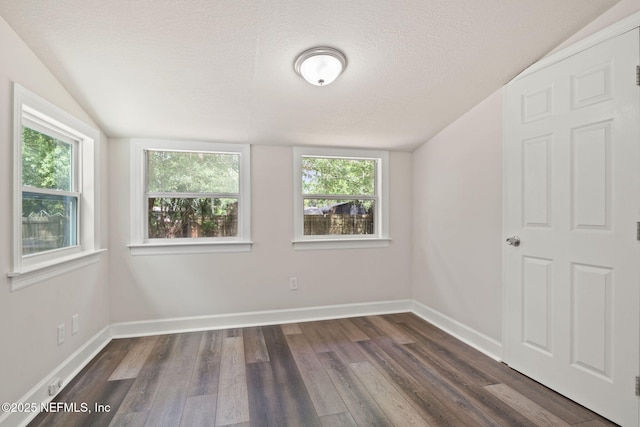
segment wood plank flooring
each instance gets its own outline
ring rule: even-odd
[[[29,426],[128,426],[135,427],[264,426],[325,427],[358,426],[560,426],[602,427],[616,425],[484,355],[410,313],[292,324],[234,329],[113,340],[61,393],[55,401],[87,406],[92,412],[41,413]],[[109,411],[95,412],[95,404],[109,405]]]

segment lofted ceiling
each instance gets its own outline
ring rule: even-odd
[[[540,57],[616,3],[612,0],[328,0],[322,2],[303,0],[1,0],[0,14],[45,64],[110,137],[156,137],[286,145],[321,145],[414,150]],[[296,54],[319,44],[341,49],[349,59],[345,72],[330,86],[318,87],[306,83],[292,70]]]

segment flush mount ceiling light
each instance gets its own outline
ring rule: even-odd
[[[346,68],[347,60],[344,54],[336,49],[329,47],[314,47],[299,54],[294,63],[294,68],[297,73],[308,82],[313,85],[320,86],[325,86],[333,82],[343,71]]]

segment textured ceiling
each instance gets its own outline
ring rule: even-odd
[[[612,0],[330,0],[321,1],[296,0],[0,0],[0,15],[4,18],[111,137],[153,137],[212,140],[258,144],[324,145],[413,150],[551,49],[618,1]],[[317,87],[305,83],[292,69],[297,53],[319,44],[340,48],[348,58],[347,70],[331,86]]]

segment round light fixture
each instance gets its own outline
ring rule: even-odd
[[[336,49],[329,47],[314,47],[299,54],[294,63],[294,68],[297,73],[308,82],[313,85],[320,86],[325,86],[333,82],[343,71],[346,68],[347,60],[344,54]]]

